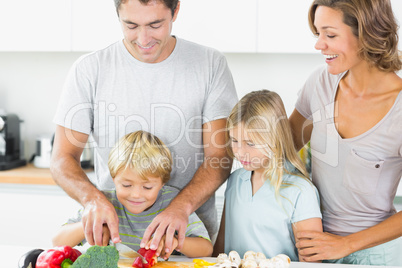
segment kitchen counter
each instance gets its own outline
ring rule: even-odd
[[[17,267],[18,261],[21,256],[25,253],[33,249],[34,248],[12,246],[0,245],[0,252],[8,252],[3,258],[1,268],[12,268]],[[377,266],[355,265],[327,264],[317,263],[305,263],[293,262],[290,264],[290,268],[311,268],[309,267],[316,268],[381,268],[386,267],[384,266]],[[185,257],[173,256],[168,260],[175,261],[192,262],[192,259]],[[215,262],[217,258],[202,258],[211,262]],[[385,266],[387,267],[394,267],[396,266]]]
[[[33,164],[28,164],[22,167],[16,168],[10,170],[0,171],[0,183],[24,184],[29,184],[52,185],[57,185],[54,181],[48,168],[36,168]],[[87,173],[92,171],[92,169],[88,169],[83,171],[87,172]]]

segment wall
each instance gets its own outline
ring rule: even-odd
[[[74,61],[85,53],[71,52],[0,52],[0,109],[4,109],[9,113],[16,113],[24,122],[22,126],[22,138],[24,142],[25,150],[24,156],[28,159],[35,151],[35,140],[38,135],[53,132],[55,127],[52,121],[64,81],[69,70]],[[319,65],[324,63],[323,57],[319,53],[315,54],[226,54],[229,66],[232,71],[239,97],[250,91],[264,88],[277,91],[283,97],[288,114],[292,111],[297,97],[297,92],[311,71]]]

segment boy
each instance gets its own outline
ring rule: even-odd
[[[115,207],[119,220],[119,231],[122,243],[138,251],[144,231],[153,218],[164,210],[179,191],[175,188],[164,185],[170,178],[170,174],[172,167],[172,158],[169,150],[159,138],[145,131],[139,131],[128,134],[120,139],[110,153],[108,166],[115,185],[115,190],[103,193]],[[186,237],[181,252],[188,257],[194,257],[211,256],[213,248],[206,229],[204,225],[194,212],[190,217],[186,232]],[[53,239],[54,246],[65,245],[75,246],[86,239],[81,221],[82,215],[80,210],[78,216],[68,221],[60,230]],[[163,238],[159,244],[159,248],[164,248],[165,241]],[[178,243],[177,238],[174,238],[173,248],[177,248]],[[165,256],[165,251],[161,250],[161,257]],[[105,246],[108,241],[102,242]],[[109,233],[102,237],[108,237]],[[104,231],[109,230],[104,227]]]

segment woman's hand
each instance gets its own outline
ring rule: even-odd
[[[304,260],[309,262],[316,261],[332,259],[339,259],[344,257],[352,253],[351,244],[347,236],[343,237],[325,232],[303,231],[297,234],[297,238],[298,242],[296,244],[299,254]]]

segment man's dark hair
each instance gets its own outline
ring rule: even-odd
[[[179,0],[137,0],[144,5],[146,5],[150,2],[153,1],[157,1],[162,2],[165,6],[171,10],[172,16],[173,16],[178,4]],[[117,14],[119,14],[118,11],[120,7],[120,5],[124,2],[129,0],[114,0],[114,3],[116,8]]]

